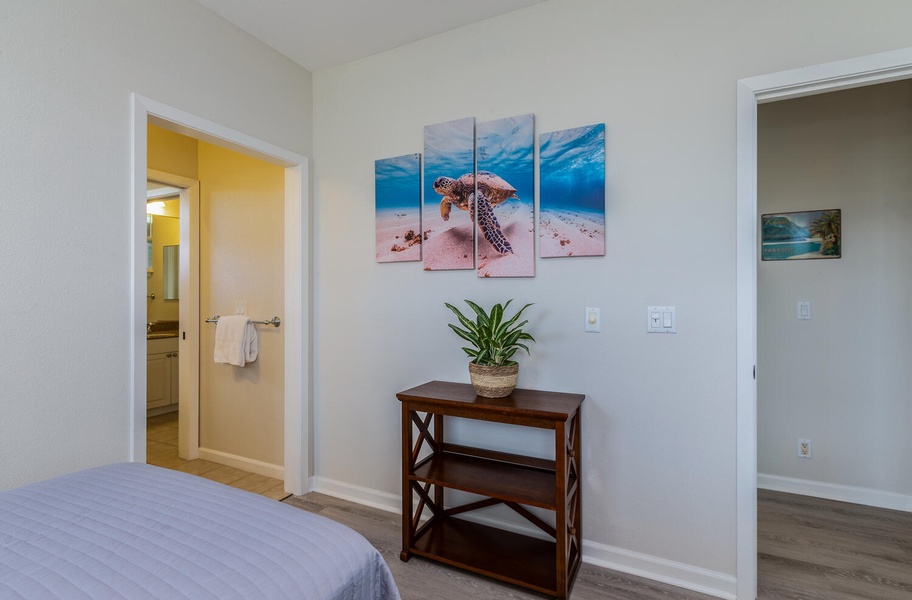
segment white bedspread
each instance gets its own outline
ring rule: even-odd
[[[399,595],[386,564],[376,549],[357,533],[341,524],[272,500],[186,474],[135,462],[96,468],[0,493],[0,598],[90,600],[123,598],[138,599],[399,600]]]

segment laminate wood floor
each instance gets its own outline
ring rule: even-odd
[[[390,567],[403,600],[472,600],[541,599],[545,596],[415,556],[407,562],[402,562],[399,557],[401,549],[401,520],[399,515],[368,507],[317,493],[309,494],[287,498],[284,502],[342,523],[359,532],[378,549]],[[624,574],[583,563],[571,594],[571,600],[712,600],[713,597],[653,581]]]
[[[758,600],[912,600],[912,513],[882,509],[760,489],[758,493]],[[545,596],[418,557],[404,563],[398,558],[401,549],[400,516],[317,493],[286,497],[282,482],[203,460],[186,461],[177,457],[177,414],[149,418],[147,433],[148,463],[191,473],[270,497],[343,523],[365,536],[381,553],[391,569],[404,600],[478,600],[539,599]],[[570,600],[710,600],[714,597],[583,563]]]
[[[758,494],[758,600],[912,600],[912,514],[789,494],[760,490]],[[544,596],[417,557],[404,564],[399,558],[401,548],[400,519],[397,515],[316,493],[306,495],[287,498],[284,502],[340,522],[360,532],[380,551],[392,571],[404,600],[473,600],[540,599]],[[709,600],[713,597],[583,563],[570,600]]]
[[[912,600],[912,513],[882,509],[778,492],[759,490],[758,495],[758,550],[759,600],[795,599],[804,600]]]

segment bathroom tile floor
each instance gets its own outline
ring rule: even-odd
[[[166,468],[185,472],[278,500],[282,500],[290,495],[284,491],[284,481],[248,472],[202,459],[188,460],[181,459],[178,455],[178,412],[173,412],[147,418],[147,463]]]

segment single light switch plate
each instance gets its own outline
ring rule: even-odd
[[[587,307],[585,310],[585,324],[584,331],[598,333],[601,331],[600,326],[600,308]]]
[[[676,333],[676,307],[670,306],[647,306],[647,333]]]
[[[797,304],[797,316],[798,320],[811,320],[811,301],[799,301]]]

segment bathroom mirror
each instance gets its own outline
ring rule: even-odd
[[[163,247],[163,300],[178,300],[179,260],[179,245],[168,245]]]

